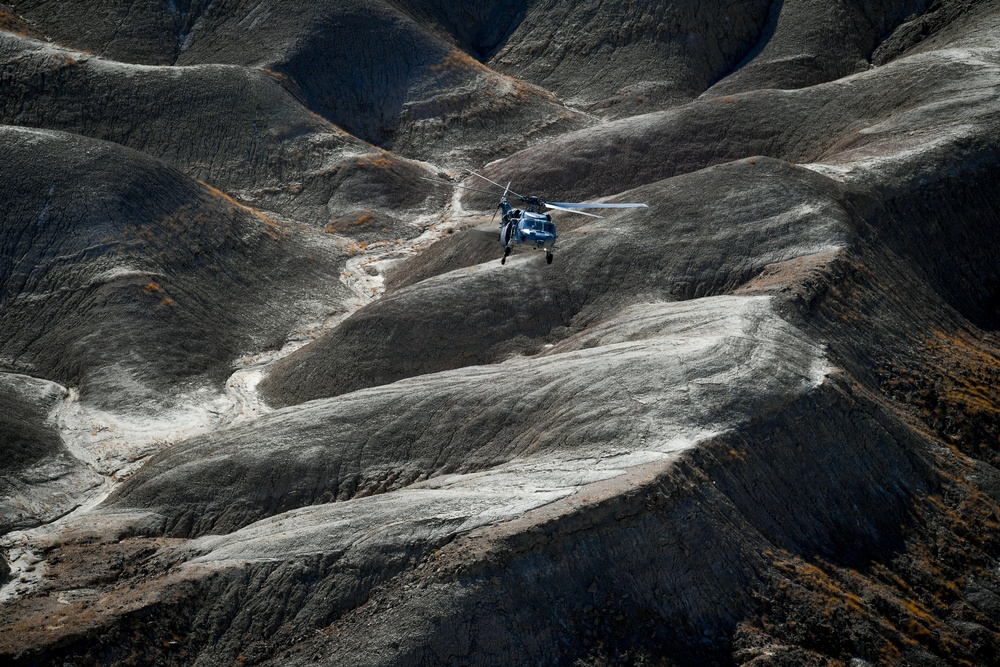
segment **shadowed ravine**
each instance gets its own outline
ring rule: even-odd
[[[0,663],[16,665],[830,665],[1000,665],[1000,111],[1000,2],[993,0],[679,2],[195,1],[72,3],[10,0],[0,5]],[[606,210],[602,220],[553,211],[559,237],[554,263],[526,250],[501,263],[498,243],[470,230],[490,223],[495,198],[450,186],[490,187],[465,169],[553,201],[647,202],[647,209]]]

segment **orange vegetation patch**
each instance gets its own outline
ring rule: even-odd
[[[816,565],[811,564],[784,552],[777,555],[772,552],[764,552],[776,558],[774,562],[779,571],[791,576],[794,582],[802,585],[826,599],[823,610],[823,614],[828,614],[834,607],[840,607],[852,615],[858,615],[864,612],[864,606],[860,597],[854,593],[845,591],[843,587],[826,572]],[[789,586],[792,582],[782,582],[778,587],[783,589]]]
[[[278,240],[283,236],[286,236],[290,233],[280,225],[267,216],[257,211],[250,209],[258,219],[260,219],[264,224],[263,232],[273,239]]]
[[[513,95],[514,99],[521,101],[525,100],[530,94],[536,92],[534,88],[521,80],[507,77],[513,83]]]
[[[64,52],[57,52],[51,54],[49,57],[50,59],[69,66],[75,66],[79,64],[78,60],[74,56]]]
[[[703,448],[707,451],[720,462],[746,462],[749,451],[744,448],[737,449],[730,443],[720,440],[713,440],[704,444]]]
[[[934,331],[925,341],[925,347],[941,366],[947,366],[961,372],[952,378],[950,399],[968,406],[970,410],[982,410],[997,411],[1000,407],[1000,351],[965,334],[950,335],[942,331]]]
[[[367,167],[381,169],[389,169],[395,166],[396,164],[394,160],[385,154],[380,155],[366,156],[360,159],[356,162],[356,166],[364,168]]]
[[[940,474],[947,483],[938,494],[929,496],[922,518],[927,521],[935,519],[960,540],[964,547],[990,553],[1000,553],[1000,504],[968,481],[967,477],[975,472],[977,464],[965,459],[956,464],[941,464],[944,469]],[[958,581],[956,577],[945,576],[940,572],[933,570],[936,594],[940,597],[945,597],[956,592],[955,586]],[[922,545],[918,552],[929,562],[939,550],[925,551],[927,545]]]
[[[911,364],[891,363],[880,366],[881,390],[895,400],[911,407],[921,419],[946,443],[967,455],[996,464],[1000,463],[1000,348],[994,336],[985,335],[979,340],[968,333],[934,330],[918,344],[916,362]]]
[[[40,38],[43,36],[33,29],[27,22],[16,15],[8,11],[0,9],[0,30],[14,33],[29,37]]]
[[[273,79],[287,89],[297,90],[297,86],[293,80],[286,74],[268,67],[261,67],[260,70],[269,77]]]
[[[356,254],[366,254],[367,250],[367,243],[353,243],[349,244],[347,248],[347,252],[349,256],[353,256]]]
[[[976,652],[981,649],[953,629],[945,620],[953,617],[954,607],[931,594],[924,585],[935,576],[947,575],[939,558],[930,564],[914,558],[912,553],[901,555],[892,565],[873,563],[863,572],[817,559],[809,561],[783,550],[764,552],[774,569],[769,587],[761,591],[762,612],[756,617],[743,622],[738,631],[737,643],[751,646],[794,647],[790,654],[822,656],[835,662],[822,661],[815,664],[841,664],[835,661],[861,657],[876,664],[907,665],[908,656],[934,654],[948,664],[971,666],[977,662]],[[934,570],[922,569],[933,564]]]
[[[377,219],[373,213],[369,211],[361,211],[356,216],[340,218],[332,220],[324,227],[324,231],[328,233],[335,234],[350,233],[351,229],[361,228],[377,222]]]
[[[237,201],[229,195],[211,185],[199,180],[198,182],[208,190],[209,194],[215,198],[220,199],[239,209],[249,212],[264,224],[263,232],[273,239],[278,240],[283,236],[287,236],[289,232],[281,226],[281,225],[259,211]]]
[[[478,61],[468,54],[463,51],[457,49],[450,52],[440,63],[433,65],[428,69],[433,72],[437,72],[449,70],[461,70],[488,69]]]
[[[836,661],[860,657],[876,664],[900,665],[913,664],[913,657],[932,654],[945,665],[991,665],[1000,648],[1000,622],[977,600],[978,592],[1000,588],[996,559],[1000,551],[1000,503],[977,487],[979,463],[940,448],[935,456],[939,487],[916,506],[912,523],[900,527],[901,542],[884,555],[856,569],[815,557],[807,558],[779,549],[762,553],[770,564],[766,585],[759,590],[760,612],[743,623],[737,633],[737,651],[750,658],[760,647],[773,648],[792,647],[791,654],[814,653]],[[962,627],[980,627],[981,634],[966,634]],[[838,664],[824,661],[815,664]]]
[[[160,299],[159,304],[166,307],[175,307],[177,302],[169,296],[167,296],[165,290],[157,283],[153,281],[149,281],[143,285],[139,286],[144,295]]]

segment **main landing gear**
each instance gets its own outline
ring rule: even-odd
[[[509,246],[504,248],[503,255],[501,261],[501,265],[505,264],[507,259],[511,252],[511,248]],[[546,252],[545,257],[546,264],[551,264],[554,258],[554,254],[550,252]]]

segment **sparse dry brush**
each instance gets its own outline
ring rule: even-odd
[[[396,166],[396,162],[385,154],[368,156],[355,162],[355,166],[362,168],[387,169],[392,168]]]
[[[362,228],[370,224],[375,220],[375,216],[369,211],[362,211],[355,217],[349,217],[332,220],[324,226],[324,231],[331,234],[343,234],[350,235],[353,228]]]
[[[429,71],[437,72],[453,70],[470,71],[474,70],[489,71],[484,65],[465,52],[454,48],[441,62],[431,66]]]
[[[43,36],[35,30],[32,26],[20,17],[8,10],[0,9],[0,30],[11,32],[21,35],[37,38],[41,38]]]
[[[261,212],[237,201],[227,194],[216,188],[206,183],[199,181],[208,191],[210,196],[227,204],[241,211],[244,211],[252,215],[263,224],[262,232],[274,240],[279,240],[289,234],[288,230]],[[198,222],[205,222],[204,218]]]
[[[759,592],[763,613],[742,623],[736,634],[736,655],[748,659],[775,648],[786,655],[823,661],[830,659],[846,664],[856,656],[876,664],[905,665],[924,660],[918,656],[930,654],[950,665],[996,665],[1000,639],[1000,623],[964,602],[971,585],[1000,586],[1000,577],[990,566],[998,556],[997,529],[1000,507],[959,477],[944,481],[942,491],[919,505],[919,526],[905,527],[906,547],[885,562],[875,561],[860,569],[838,566],[821,559],[808,560],[784,551],[764,553],[787,578],[774,578]],[[963,626],[947,620],[974,624],[983,631],[974,640],[963,633]]]
[[[994,336],[975,338],[964,332],[949,333],[938,330],[932,332],[918,344],[914,362],[906,366],[898,361],[883,365],[879,371],[882,391],[903,405],[910,406],[921,420],[948,445],[968,455],[995,465],[1000,464],[1000,348]]]

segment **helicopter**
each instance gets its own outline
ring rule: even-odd
[[[536,250],[544,250],[546,263],[551,264],[553,260],[557,237],[556,226],[550,214],[542,211],[543,208],[564,211],[599,218],[603,216],[574,209],[616,208],[620,209],[627,208],[649,207],[644,203],[592,203],[550,202],[535,196],[522,195],[512,190],[510,182],[505,186],[468,169],[468,172],[504,190],[494,210],[494,221],[497,211],[502,211],[498,239],[503,251],[500,264],[504,264],[515,246],[523,246]],[[460,185],[453,186],[497,196],[496,192]],[[509,203],[508,195],[513,196],[518,202],[527,205],[523,208],[516,208]],[[425,179],[443,185],[447,185],[433,179]],[[485,232],[492,236],[492,232]]]

